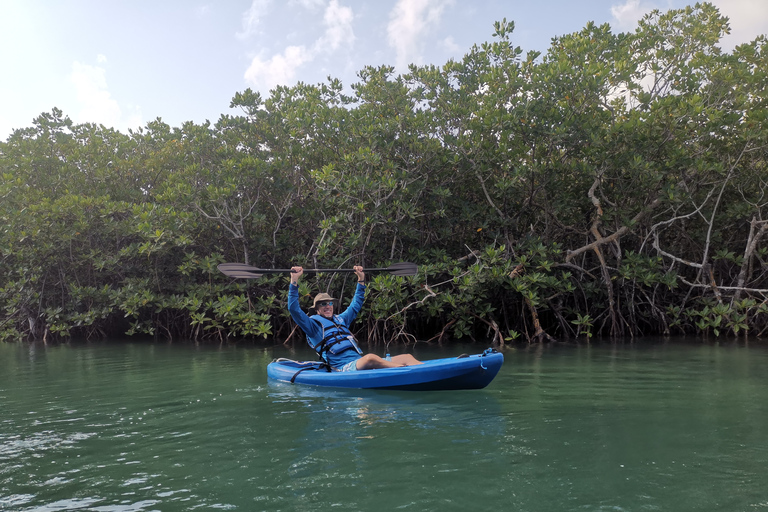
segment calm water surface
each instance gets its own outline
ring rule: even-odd
[[[658,340],[641,340],[631,344],[563,345],[507,350],[501,373],[486,390],[418,393],[329,391],[267,382],[266,365],[274,357],[312,358],[310,353],[252,347],[198,347],[178,345],[109,343],[52,347],[0,344],[0,511],[82,510],[120,512],[210,510],[343,510],[690,511],[768,511],[768,346],[759,344],[663,343]],[[418,348],[415,355],[424,358],[451,356],[485,347]]]

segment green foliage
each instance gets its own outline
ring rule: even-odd
[[[401,76],[388,66],[364,68],[348,93],[339,81],[276,87],[267,98],[250,90],[236,93],[230,105],[237,114],[223,116],[216,124],[169,126],[158,119],[127,135],[93,124],[76,125],[56,108],[0,143],[0,334],[2,340],[96,337],[123,334],[197,340],[284,337],[292,332],[285,308],[287,279],[277,276],[251,281],[228,279],[216,270],[218,262],[241,261],[263,267],[312,266],[317,267],[382,266],[405,259],[421,265],[418,277],[371,275],[360,330],[373,342],[455,338],[492,338],[499,343],[560,337],[679,332],[738,335],[768,331],[768,248],[766,242],[768,171],[764,152],[768,114],[768,40],[763,36],[726,54],[719,45],[728,22],[711,3],[645,15],[634,32],[614,34],[609,26],[590,23],[580,31],[554,38],[547,53],[526,52],[512,44],[513,21],[496,22],[491,41],[473,46],[462,59],[435,66],[412,66]],[[304,306],[318,289],[344,294],[346,281],[337,274],[303,279],[300,290]]]

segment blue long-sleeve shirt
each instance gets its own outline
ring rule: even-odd
[[[288,293],[288,309],[293,319],[304,332],[311,347],[315,348],[323,339],[323,327],[306,314],[300,307],[299,300],[298,286],[291,282]],[[352,300],[348,308],[340,314],[332,316],[335,322],[348,328],[358,315],[364,303],[365,285],[358,283]],[[342,366],[361,357],[355,350],[348,350],[338,355],[326,353],[326,357],[330,365],[335,368]]]

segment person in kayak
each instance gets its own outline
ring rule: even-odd
[[[304,332],[311,347],[336,371],[351,371],[408,366],[422,363],[410,354],[402,354],[385,359],[371,353],[363,354],[349,328],[350,324],[355,320],[363,305],[365,292],[365,275],[361,266],[352,267],[358,279],[358,281],[353,300],[346,310],[338,314],[334,314],[334,308],[338,305],[338,301],[326,293],[320,293],[315,296],[313,304],[317,314],[309,316],[300,308],[299,301],[298,282],[303,273],[303,267],[293,266],[291,275],[288,296],[288,309],[293,319]]]

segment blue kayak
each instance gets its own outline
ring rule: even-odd
[[[488,349],[481,354],[469,355],[424,361],[424,364],[403,367],[344,372],[330,371],[319,362],[296,361],[285,359],[279,359],[269,364],[267,368],[268,377],[278,381],[320,386],[344,388],[423,391],[440,390],[480,389],[486,387],[498,373],[503,363],[503,354],[492,349]]]

